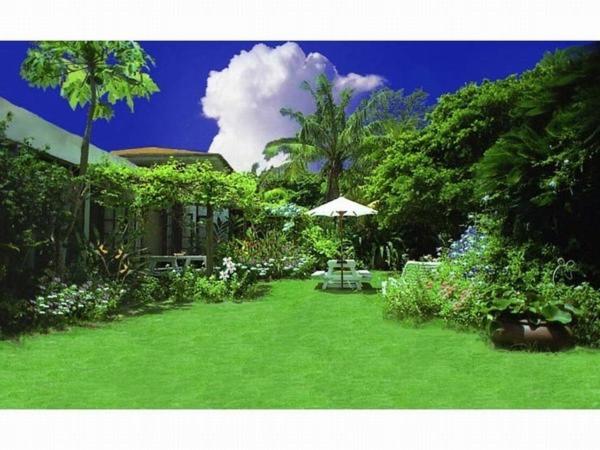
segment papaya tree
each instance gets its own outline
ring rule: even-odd
[[[58,88],[61,96],[67,100],[72,109],[79,107],[87,107],[85,126],[80,149],[79,175],[83,177],[87,171],[89,159],[89,149],[94,121],[98,119],[110,120],[114,113],[113,105],[124,100],[133,112],[135,98],[148,98],[159,89],[148,73],[154,61],[137,42],[129,41],[42,41],[34,43],[29,49],[21,67],[21,75],[31,86],[43,88]],[[77,221],[81,208],[87,195],[85,182],[82,177],[76,186],[72,202],[72,220],[63,239],[62,245],[65,249]],[[64,254],[58,263],[59,274],[64,270]]]

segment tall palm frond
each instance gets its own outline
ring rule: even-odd
[[[310,164],[319,158],[320,152],[313,146],[305,144],[297,138],[284,138],[272,141],[266,144],[264,151],[265,158],[269,160],[278,155],[283,154],[288,156],[288,160],[283,165],[284,172],[292,179],[297,179],[307,171]]]
[[[265,146],[264,154],[267,159],[272,159],[275,155],[282,154],[287,156],[286,170],[291,174],[299,174],[307,169],[311,163],[321,163],[321,173],[327,178],[327,199],[335,198],[339,193],[339,178],[344,168],[344,163],[351,158],[353,150],[358,146],[363,134],[364,116],[361,112],[348,116],[346,111],[352,98],[353,90],[345,89],[334,96],[334,87],[324,74],[318,76],[313,86],[306,81],[301,84],[301,88],[309,92],[315,103],[315,110],[312,114],[306,115],[301,112],[286,108],[280,110],[281,114],[292,119],[300,125],[300,129],[294,137],[280,139],[270,142]]]

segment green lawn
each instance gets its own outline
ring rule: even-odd
[[[75,328],[69,331],[26,337],[19,342],[0,341],[0,407],[9,408],[538,408],[600,408],[600,352],[579,348],[561,354],[543,354],[495,350],[476,334],[455,332],[435,323],[417,328],[382,319],[380,295],[371,292],[357,293],[323,292],[315,289],[314,281],[283,281],[272,283],[272,290],[265,298],[244,304],[192,305],[186,308],[128,318],[94,328]]]

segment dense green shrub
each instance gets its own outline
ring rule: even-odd
[[[30,301],[25,299],[12,296],[9,292],[0,293],[0,337],[11,336],[23,331],[31,328],[33,324],[33,318]]]
[[[533,69],[501,80],[467,84],[458,91],[440,96],[421,129],[404,129],[368,137],[374,144],[365,157],[377,162],[361,178],[357,196],[366,201],[378,200],[380,213],[376,217],[380,229],[389,236],[401,239],[405,252],[414,258],[432,251],[457,234],[470,213],[489,212],[496,214],[502,223],[502,233],[519,245],[532,243],[540,249],[549,244],[556,247],[558,255],[578,261],[585,269],[591,283],[600,287],[600,267],[597,256],[598,235],[595,231],[600,217],[600,135],[598,131],[600,104],[600,46],[594,44],[547,54]],[[373,238],[373,233],[362,233],[366,237]]]
[[[169,277],[169,299],[176,303],[192,302],[217,303],[221,303],[227,301],[241,301],[245,298],[251,296],[253,288],[256,284],[259,278],[251,272],[247,271],[237,273],[236,271],[228,272],[226,277],[224,274],[225,266],[219,277],[213,276],[207,277],[203,271],[191,269],[180,272],[172,272]]]
[[[250,232],[245,239],[236,239],[229,242],[224,248],[224,265],[228,264],[226,260],[235,266],[238,281],[242,281],[242,275],[247,272],[249,273],[243,277],[251,277],[259,276],[265,279],[296,278],[303,278],[309,275],[314,269],[316,262],[309,252],[284,231],[274,229],[266,231],[262,237]],[[221,271],[222,277],[225,271]]]
[[[143,272],[138,272],[128,280],[127,286],[127,292],[123,300],[129,305],[142,305],[150,303],[167,301],[169,297],[169,286],[165,279]]]
[[[0,334],[12,334],[32,327],[33,317],[28,299],[35,295],[36,285],[35,280],[48,270],[56,266],[63,250],[58,244],[65,232],[71,216],[68,205],[73,192],[73,177],[67,168],[44,159],[44,153],[29,148],[26,144],[17,146],[5,140],[4,131],[7,122],[0,120],[0,320]]]
[[[4,276],[0,277],[0,289],[10,290],[17,296],[32,295],[32,280],[37,278],[47,269],[55,266],[61,250],[57,244],[66,231],[71,215],[68,204],[73,192],[73,178],[67,169],[55,163],[44,160],[42,153],[23,146],[17,149],[11,149],[2,139],[2,134],[0,129],[0,173],[2,177],[0,181],[0,266],[4,267]]]
[[[577,48],[548,55],[538,64],[528,88],[519,99],[512,114],[519,119],[510,130],[486,151],[475,171],[479,183],[478,196],[485,200],[486,209],[498,215],[503,221],[503,233],[520,243],[533,242],[540,247],[551,244],[557,247],[561,256],[567,259],[574,259],[585,266],[590,279],[596,286],[600,286],[600,267],[597,250],[600,244],[597,228],[600,218],[600,136],[597,129],[600,122],[600,48],[597,44],[593,47]]]
[[[308,171],[303,171],[297,174],[293,177],[289,176],[289,172],[281,167],[272,167],[260,173],[258,183],[260,192],[264,194],[266,201],[290,201],[296,204],[310,209],[321,203],[324,197],[325,187],[323,181],[319,175]],[[271,190],[276,192],[269,193]]]
[[[389,153],[373,173],[365,190],[365,197],[377,200],[377,208],[379,212],[376,217],[379,226],[390,237],[399,237],[404,245],[403,251],[414,257],[424,254],[432,253],[442,242],[456,234],[471,208],[470,204],[472,195],[470,186],[462,181],[455,170],[447,168],[422,151],[418,151],[418,136],[412,131],[413,135],[398,140],[390,149]]]
[[[214,275],[210,277],[198,277],[195,282],[194,289],[194,300],[206,303],[221,303],[228,299],[232,298],[236,294],[231,292],[225,281],[217,279]]]
[[[315,258],[316,262],[319,266],[324,266],[328,260],[337,257],[339,250],[339,237],[330,230],[326,230],[322,227],[318,225],[313,225],[307,228],[301,233],[302,244],[308,254],[310,254]]]
[[[443,319],[448,325],[461,329],[474,328],[478,329],[484,328],[490,317],[489,312],[489,306],[483,293],[474,286],[474,280],[468,279],[462,267],[443,260],[437,272],[417,272],[408,278],[394,279],[388,282],[384,294],[384,312],[387,317],[403,320],[408,319],[417,323],[437,318]]]
[[[442,306],[441,298],[437,289],[434,288],[434,281],[432,277],[425,275],[412,278],[409,282],[405,279],[388,281],[385,293],[386,300],[384,310],[386,317],[394,318],[400,320],[411,320],[415,322],[420,322],[429,320],[435,317],[439,316]]]
[[[386,309],[395,308],[400,303],[404,312],[409,314],[412,319],[418,321],[428,320],[434,317],[442,318],[447,324],[460,328],[482,328],[489,318],[489,306],[485,300],[486,296],[481,292],[482,282],[481,275],[490,271],[489,265],[482,257],[483,252],[493,253],[495,248],[499,248],[498,243],[492,238],[485,239],[470,226],[462,237],[446,249],[440,249],[439,268],[433,272],[418,272],[409,278],[399,280],[398,285],[402,286],[402,290],[387,289],[385,295]],[[426,299],[426,307],[420,306]]]
[[[487,321],[503,315],[511,315],[525,318],[534,323],[544,321],[570,323],[579,312],[567,294],[572,287],[565,283],[565,276],[571,277],[571,272],[563,274],[564,262],[558,265],[550,259],[551,253],[547,254],[545,259],[540,256],[544,253],[529,245],[517,245],[501,235],[499,222],[482,215],[474,228],[470,226],[460,239],[453,244],[442,259],[442,263],[438,274],[441,292],[451,301],[444,311],[449,321],[456,321],[480,327]],[[474,320],[463,320],[470,317]]]
[[[491,146],[519,120],[512,116],[512,110],[527,87],[530,74],[521,77],[511,76],[503,80],[485,81],[480,84],[470,83],[455,92],[443,95],[427,115],[424,127],[394,130],[383,138],[379,137],[380,147],[372,150],[378,156],[371,172],[366,174],[361,181],[362,196],[366,200],[377,200],[379,213],[375,218],[381,230],[389,236],[401,239],[403,248],[402,252],[413,258],[430,253],[458,234],[470,213],[477,212],[481,207],[480,196],[475,194],[475,183],[471,169],[487,149]]]
[[[592,287],[587,283],[583,283],[575,287],[571,288],[564,294],[577,308],[581,310],[581,314],[575,319],[571,327],[577,341],[584,345],[588,345],[594,347],[600,347],[600,291]]]
[[[472,328],[479,329],[484,328],[490,318],[488,305],[485,295],[473,284],[482,282],[470,279],[467,277],[463,267],[443,261],[436,277],[436,283],[435,287],[440,297],[441,305],[440,316],[447,324],[462,329]]]
[[[189,269],[182,271],[173,271],[163,275],[158,279],[167,292],[167,300],[176,303],[198,302],[211,303],[219,303],[227,301],[239,302],[254,295],[256,286],[259,280],[264,277],[259,271],[248,268],[242,268],[240,264],[236,264],[226,257],[218,277],[214,275],[207,277],[203,270]]]
[[[165,273],[160,281],[168,285],[168,300],[169,300],[175,303],[184,303],[193,301],[195,298],[195,286],[197,278],[204,276],[205,275],[198,273],[201,271],[193,270],[175,271]]]
[[[286,203],[272,204],[265,205],[264,212],[272,220],[266,221],[269,226],[270,224],[270,229],[276,229],[280,228],[282,232],[287,233],[298,232],[301,228],[309,219],[305,213],[306,209],[290,202],[284,202]]]
[[[228,277],[207,276],[204,270],[192,268],[180,271],[174,270],[155,275],[144,272],[139,272],[132,276],[124,286],[123,302],[124,306],[140,306],[163,303],[168,304],[181,304],[194,302],[217,303],[228,301],[240,301],[253,296],[256,285],[262,277],[254,271],[239,270],[231,272]],[[227,267],[224,263],[223,270]]]
[[[600,292],[584,282],[572,281],[575,266],[561,259],[554,263],[532,258],[530,246],[516,245],[500,235],[498,223],[482,217],[477,225],[481,231],[474,231],[476,227],[470,227],[462,237],[443,252],[438,270],[421,278],[403,279],[390,283],[384,293],[386,314],[390,317],[423,321],[437,317],[454,327],[486,330],[488,325],[496,318],[510,316],[527,319],[533,325],[545,322],[555,322],[570,325],[579,344],[600,347]]]

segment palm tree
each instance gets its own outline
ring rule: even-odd
[[[314,89],[306,80],[302,83],[301,88],[309,92],[315,101],[316,109],[314,113],[307,115],[289,108],[281,108],[281,114],[295,120],[301,127],[295,137],[279,139],[268,143],[263,151],[267,160],[279,154],[286,154],[289,159],[286,166],[289,176],[293,178],[306,171],[309,163],[321,163],[321,174],[327,179],[326,200],[331,200],[340,196],[339,180],[346,163],[351,160],[354,151],[360,144],[368,129],[366,125],[366,104],[347,117],[346,110],[354,92],[350,89],[343,89],[339,95],[339,103],[335,101],[332,82],[322,73],[317,77]]]

